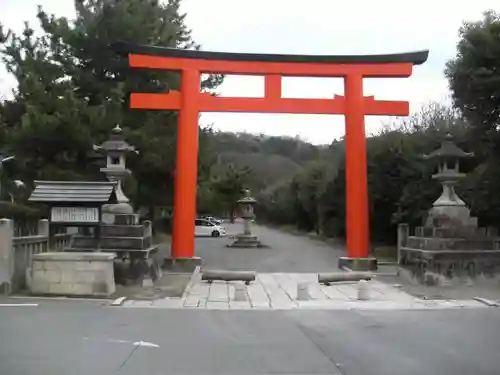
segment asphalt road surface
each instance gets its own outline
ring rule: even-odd
[[[254,225],[253,233],[259,236],[262,243],[269,246],[269,248],[257,248],[253,249],[239,248],[229,248],[225,246],[233,241],[229,238],[196,238],[196,254],[200,256],[205,267],[238,270],[254,270],[258,272],[286,272],[299,273],[303,272],[310,273],[337,270],[338,257],[346,254],[342,246],[334,247],[319,240],[314,240],[302,235],[294,235],[267,227]],[[228,224],[224,224],[230,234],[235,234],[242,231],[241,224]]]
[[[58,302],[31,300],[41,304],[37,307],[14,307],[0,306],[0,374],[12,375],[125,374],[141,375],[274,374],[414,375],[497,375],[500,371],[500,309],[407,311],[258,311],[201,311],[107,307],[96,302]]]

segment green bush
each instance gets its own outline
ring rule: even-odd
[[[7,202],[0,202],[0,218],[7,218],[14,221],[14,236],[29,236],[38,233],[38,221],[47,215],[45,207],[29,206],[17,203]]]
[[[28,220],[40,220],[45,215],[45,211],[42,207],[28,206],[22,204],[9,202],[0,202],[0,218],[7,218],[15,220],[19,220],[23,221]]]
[[[170,217],[162,217],[155,219],[153,222],[153,233],[163,233],[170,234],[172,233],[172,229],[173,219]]]

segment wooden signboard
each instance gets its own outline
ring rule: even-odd
[[[35,181],[35,189],[29,199],[30,202],[42,203],[48,205],[50,210],[49,221],[49,230],[51,239],[56,227],[79,227],[94,228],[95,235],[99,248],[100,236],[100,228],[102,216],[102,205],[116,203],[116,182],[93,182],[71,181]]]

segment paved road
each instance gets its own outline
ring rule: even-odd
[[[0,373],[12,375],[123,374],[143,375],[162,374],[211,374],[278,374],[409,375],[493,375],[499,373],[500,359],[497,352],[500,345],[500,309],[385,312],[351,311],[299,311],[277,312],[165,310],[161,309],[125,309],[101,306],[98,302],[58,302],[40,301],[40,307],[0,307]]]
[[[316,272],[336,270],[338,257],[345,254],[345,250],[339,247],[335,248],[321,241],[311,239],[305,236],[298,236],[262,226],[254,226],[254,233],[259,236],[260,240],[271,248],[244,249],[238,248],[229,248],[225,245],[233,242],[228,238],[197,238],[196,245],[197,255],[201,257],[205,267],[241,270],[254,270],[260,272],[292,272],[296,273],[307,272]],[[241,224],[224,224],[230,234],[235,234],[241,231]]]

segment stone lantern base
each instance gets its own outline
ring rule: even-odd
[[[132,207],[129,203],[123,202],[121,203],[111,204],[107,204],[102,207],[102,222],[109,225],[118,224],[116,221],[116,216],[130,215],[135,214]]]
[[[261,243],[256,235],[248,234],[240,234],[236,235],[232,244],[225,245],[228,247],[241,248],[259,248],[268,247]]]

